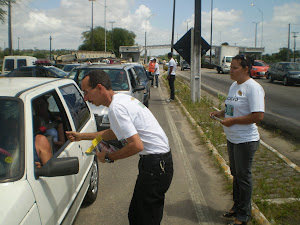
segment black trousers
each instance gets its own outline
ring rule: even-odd
[[[170,93],[170,99],[174,100],[175,98],[175,86],[174,88],[175,75],[170,75],[169,79]]]
[[[172,180],[173,174],[173,164],[171,152],[163,154],[149,155],[145,156],[141,156],[138,167],[139,168],[139,172],[136,183],[129,209],[128,217],[130,225],[159,225],[162,219],[164,206],[165,194],[169,188]]]

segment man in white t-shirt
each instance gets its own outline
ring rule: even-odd
[[[176,63],[174,59],[173,58],[173,54],[174,53],[170,52],[168,54],[169,61],[168,68],[168,74],[167,78],[169,82],[170,92],[170,99],[165,100],[168,102],[174,101],[175,97],[175,89],[174,84],[176,72]]]
[[[84,94],[84,100],[92,103],[97,106],[102,105],[108,107],[108,117],[110,121],[110,129],[94,133],[90,133],[66,132],[67,136],[71,141],[92,140],[100,135],[104,141],[119,139],[125,145],[117,151],[110,153],[104,152],[96,152],[98,159],[102,162],[111,162],[129,157],[138,153],[140,157],[138,166],[139,172],[131,202],[129,209],[128,217],[130,225],[137,224],[151,224],[159,225],[162,219],[163,213],[165,194],[171,183],[173,175],[173,164],[172,157],[167,136],[150,110],[132,96],[120,93],[116,94],[111,88],[111,82],[108,75],[103,70],[93,70],[86,75],[82,80],[81,87]]]

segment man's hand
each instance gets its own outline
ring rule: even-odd
[[[75,141],[79,141],[81,140],[80,133],[78,132],[71,131],[67,131],[65,132],[67,137],[71,142]]]
[[[105,160],[105,156],[107,152],[105,151],[98,152],[98,150],[96,153],[97,157],[100,162],[105,163],[106,161]]]

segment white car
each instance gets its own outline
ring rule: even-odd
[[[6,78],[0,80],[0,198],[0,224],[72,224],[83,200],[90,204],[96,199],[98,190],[98,164],[95,155],[86,155],[85,151],[92,145],[90,141],[71,142],[64,137],[64,143],[59,146],[52,146],[52,157],[39,169],[35,163],[35,139],[36,131],[34,122],[37,116],[35,105],[36,99],[41,97],[47,100],[48,111],[57,118],[62,125],[64,131],[95,132],[96,128],[95,118],[84,100],[80,90],[76,83],[72,79],[49,78]]]

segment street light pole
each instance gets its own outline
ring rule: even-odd
[[[189,21],[188,20],[184,21],[187,23],[187,32],[188,30],[188,25]]]
[[[255,49],[257,46],[257,26],[258,22],[252,22],[255,23],[256,26],[255,31]]]
[[[94,0],[88,0],[92,2],[92,14],[91,18],[92,16],[91,21],[92,19],[91,23],[92,21],[91,32],[91,49],[93,52],[93,1],[96,1]]]
[[[111,23],[112,28],[111,33],[111,37],[112,49],[112,53],[113,51],[113,23],[115,23],[115,21],[110,21],[109,23]]]
[[[261,14],[262,18],[262,27],[261,42],[261,58],[262,60],[263,48],[263,11],[255,5],[253,4],[251,4],[251,6],[255,6]]]
[[[176,0],[173,0],[173,15],[172,30],[172,34],[171,47],[171,51],[173,54],[173,50],[174,38],[174,30],[175,16],[175,10]]]
[[[148,61],[147,58],[147,43],[146,38],[147,34],[146,30],[147,32],[147,26],[149,19],[155,14],[151,14],[147,20],[146,19],[145,30],[145,63],[146,65]]]

